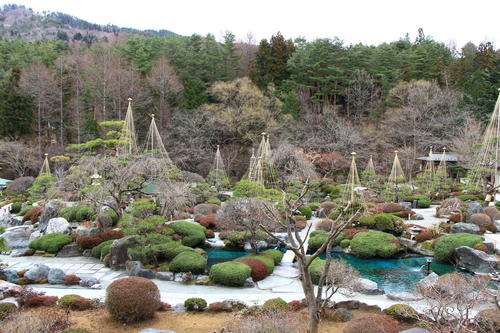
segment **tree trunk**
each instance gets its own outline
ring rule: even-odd
[[[319,328],[320,312],[319,312],[314,291],[314,285],[312,282],[309,270],[310,269],[306,268],[302,273],[302,283],[308,308],[308,316],[309,322],[308,333],[318,333]]]

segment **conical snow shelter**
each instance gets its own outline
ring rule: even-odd
[[[256,156],[252,150],[252,156],[250,160],[250,164],[248,174],[248,179],[250,180],[269,187],[276,185],[277,181],[277,173],[276,169],[271,161],[271,150],[270,145],[269,136],[266,137],[266,133],[262,133],[262,138],[259,146],[257,150],[257,154]]]
[[[371,175],[376,175],[376,172],[374,166],[372,155],[370,155],[370,157],[366,167],[363,173]]]
[[[436,176],[438,177],[445,178],[447,177],[446,152],[446,148],[443,148],[443,152],[441,156],[440,162],[436,171]]]
[[[217,148],[212,166],[210,171],[208,177],[210,183],[218,188],[222,188],[230,184],[228,179],[224,164],[220,150],[220,146],[217,144]]]
[[[390,175],[388,181],[392,183],[400,183],[405,182],[406,179],[400,162],[398,156],[398,150],[394,151],[395,155]]]
[[[127,112],[125,117],[125,121],[119,141],[117,152],[118,155],[130,154],[134,154],[138,153],[138,149],[135,128],[133,116],[132,106],[131,105],[132,99],[128,97],[128,107]]]
[[[349,173],[346,186],[347,188],[346,192],[347,196],[347,199],[352,202],[354,202],[356,194],[356,188],[360,187],[361,183],[359,177],[355,158],[356,154],[357,153],[353,152],[350,154],[352,155],[352,159]]]
[[[38,176],[51,176],[51,173],[48,159],[48,155],[49,154],[45,153],[45,157],[41,168]]]
[[[500,185],[499,165],[500,131],[500,92],[494,109],[484,135],[480,150],[476,156],[473,163],[471,175],[469,181],[471,188],[479,190],[480,189],[488,193],[496,193]]]

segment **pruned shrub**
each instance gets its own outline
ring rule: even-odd
[[[356,234],[353,238],[350,243],[351,252],[356,256],[362,258],[380,257],[385,258],[393,257],[399,250],[399,242],[396,237],[390,234],[379,231],[372,231],[368,232],[361,232]]]
[[[194,249],[190,247],[182,245],[181,242],[177,241],[173,241],[165,243],[156,245],[154,247],[155,252],[157,252],[159,256],[168,260],[172,260],[173,259],[179,254],[183,252],[190,251],[194,251]]]
[[[125,236],[123,232],[119,230],[109,230],[90,236],[85,236],[77,238],[77,242],[82,248],[87,249],[92,249],[104,242],[110,240],[119,239]]]
[[[430,231],[426,230],[422,230],[422,231],[418,233],[415,237],[415,240],[420,243],[425,241],[433,239],[433,235]]]
[[[264,302],[263,307],[266,310],[273,310],[282,311],[290,309],[288,303],[281,298],[271,298],[273,299],[269,299]]]
[[[390,214],[376,214],[375,216],[374,214],[375,224],[375,228],[380,231],[393,231],[395,227],[394,222],[394,216]]]
[[[19,213],[22,207],[22,203],[18,202],[14,202],[14,204],[13,202],[10,208],[10,212],[11,214],[15,214]]]
[[[245,280],[251,276],[251,269],[249,266],[242,263],[234,262],[226,262],[224,263],[216,264],[211,267],[209,275],[211,281],[215,283],[227,286],[244,286]]]
[[[79,283],[81,279],[82,278],[80,278],[74,274],[69,274],[64,277],[64,284],[67,285],[75,285]]]
[[[208,305],[207,311],[212,312],[222,312],[227,310],[223,307],[223,302],[213,302]]]
[[[312,282],[316,285],[318,284],[324,268],[325,262],[325,260],[322,260],[318,258],[316,258],[311,264],[309,269]]]
[[[477,196],[469,194],[462,194],[464,195],[459,195],[457,198],[463,201],[474,201],[478,199]]]
[[[251,268],[251,275],[252,279],[256,282],[265,279],[269,274],[268,266],[263,262],[261,260],[248,258],[241,258],[234,261],[238,262],[243,263],[247,265]]]
[[[256,259],[261,261],[262,262],[267,266],[269,274],[271,274],[273,271],[275,266],[274,261],[274,259],[270,256],[267,255],[263,253],[260,253],[256,255],[247,255],[243,258],[254,259]]]
[[[328,216],[331,210],[337,206],[337,205],[335,202],[331,201],[327,201],[320,204],[319,209],[325,215],[323,216]]]
[[[23,194],[27,193],[28,188],[30,188],[35,180],[34,177],[28,176],[24,177],[20,177],[13,180],[7,183],[7,189],[10,193],[15,194]]]
[[[151,281],[145,278],[137,277],[130,277],[113,281],[106,289],[106,299],[105,303],[108,311],[114,319],[123,322],[133,322],[152,318],[160,305],[160,294],[157,286]]]
[[[43,209],[42,207],[33,207],[24,214],[23,218],[23,222],[30,221],[33,223],[36,223],[42,213]]]
[[[328,237],[328,232],[327,232],[323,230],[314,230],[310,235],[309,241],[308,245],[310,250],[314,251],[320,248],[327,239]]]
[[[269,256],[273,258],[275,265],[278,265],[281,261],[283,257],[284,253],[279,250],[273,249],[269,249],[262,252],[261,253]]]
[[[384,310],[384,313],[400,321],[404,321],[411,322],[416,321],[418,318],[418,312],[412,307],[406,304],[395,304],[393,305],[392,305],[388,308]]]
[[[432,201],[429,197],[422,195],[416,195],[415,198],[416,201],[417,199],[417,208],[429,208],[432,203]]]
[[[312,216],[312,210],[309,206],[305,205],[301,205],[303,206],[298,207],[298,210],[301,214],[302,215],[306,217],[308,221]]]
[[[101,243],[93,248],[92,249],[92,256],[98,258],[104,257],[105,255],[109,253],[109,249],[114,241],[115,240],[109,240]]]
[[[495,224],[490,217],[486,214],[479,213],[477,214],[473,214],[471,217],[471,222],[476,225],[479,226],[481,233],[485,233],[483,232],[488,231],[495,233],[497,230]]]
[[[87,310],[93,307],[93,304],[90,299],[81,296],[76,294],[69,294],[62,297],[58,300],[58,304],[63,307],[68,308],[79,311]]]
[[[382,207],[381,207],[384,213],[393,213],[402,211],[404,208],[401,204],[392,202],[387,202],[382,205]]]
[[[54,307],[52,308],[46,308],[42,311],[36,310],[31,310],[19,312],[12,314],[11,317],[1,323],[2,332],[31,333],[49,333],[60,332],[62,331],[71,325],[68,314],[62,309]]]
[[[359,218],[359,224],[368,228],[373,228],[375,225],[376,224],[375,215],[365,215]]]
[[[207,265],[207,259],[203,256],[193,251],[185,251],[177,255],[170,263],[169,267],[170,271],[175,272],[190,272],[194,274],[201,274],[205,272]]]
[[[25,305],[25,306],[29,307],[48,306],[53,306],[57,304],[58,298],[57,296],[34,296],[27,298]]]
[[[351,240],[347,239],[343,239],[339,244],[340,247],[346,249],[344,248],[348,248],[350,245]]]
[[[197,220],[202,226],[209,229],[213,229],[217,228],[218,225],[217,224],[218,221],[217,214],[213,213],[211,214],[199,217]]]
[[[185,300],[184,305],[187,311],[204,311],[207,306],[207,302],[202,298],[190,298]]]
[[[494,206],[489,206],[484,208],[484,213],[490,217],[492,221],[499,220],[500,218],[500,210],[499,210]]]
[[[174,222],[168,225],[178,234],[182,236],[182,244],[186,246],[194,247],[201,244],[205,242],[206,236],[206,228],[198,224],[187,222]]]
[[[466,246],[473,247],[474,245],[482,242],[481,236],[465,233],[456,233],[439,237],[436,241],[434,247],[434,258],[439,261],[443,262],[447,262],[451,259],[454,252],[455,248],[462,246]]]
[[[30,242],[29,246],[31,249],[43,251],[51,253],[55,253],[59,251],[63,246],[72,242],[72,238],[68,235],[60,233],[54,233],[50,234],[44,235]]]
[[[343,333],[378,333],[382,332],[387,333],[398,333],[400,328],[399,324],[396,320],[389,316],[385,315],[372,315],[351,320],[345,327],[343,330]]]
[[[323,230],[329,232],[334,221],[328,218],[323,218],[325,219],[321,219],[316,225],[317,230]]]

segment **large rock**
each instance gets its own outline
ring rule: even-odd
[[[125,263],[129,260],[128,249],[134,246],[135,244],[134,236],[128,236],[114,241],[110,248],[109,255],[109,267],[114,270],[120,270],[125,269]]]
[[[62,284],[64,283],[64,279],[66,275],[63,270],[62,270],[58,268],[51,268],[48,274],[48,282],[51,284]]]
[[[436,273],[432,272],[430,274],[417,282],[416,285],[417,289],[419,290],[434,286],[437,282],[439,277]]]
[[[39,230],[43,232],[47,230],[50,220],[57,217],[59,211],[62,206],[62,204],[58,202],[51,201],[46,204],[45,205],[40,216],[39,221]]]
[[[423,299],[423,297],[419,295],[407,292],[401,292],[397,293],[392,293],[386,294],[386,297],[392,300],[397,301],[402,301],[406,302],[411,301],[418,301]]]
[[[97,278],[93,277],[89,277],[87,278],[83,278],[79,281],[79,285],[82,287],[90,288],[99,283],[99,281]]]
[[[207,204],[203,203],[205,204],[199,204],[194,207],[194,218],[196,219],[202,216],[208,215],[216,212],[221,207],[215,204]]]
[[[9,227],[17,224],[17,220],[9,213],[6,211],[2,211],[4,210],[0,211],[0,226],[7,227]]]
[[[345,322],[350,321],[353,317],[353,316],[352,312],[345,308],[339,308],[334,310],[329,319],[335,322]]]
[[[32,234],[25,228],[14,228],[16,229],[9,230],[0,235],[0,237],[5,239],[5,246],[12,248],[27,248],[29,243],[30,234]]]
[[[80,256],[82,252],[79,245],[75,242],[71,243],[63,246],[59,252],[57,253],[57,257],[75,257]]]
[[[102,231],[98,228],[86,228],[88,227],[79,226],[76,231],[77,237],[77,238],[87,236],[92,236],[97,234]]]
[[[37,230],[32,233],[31,234],[29,238],[29,242],[33,242],[32,241],[37,239],[41,237],[42,236],[43,236],[42,232],[41,232]]]
[[[476,225],[471,223],[456,223],[451,226],[450,233],[462,233],[479,234],[480,230],[479,226]]]
[[[19,280],[19,275],[18,275],[16,270],[12,269],[6,269],[1,271],[1,274],[4,275],[8,282],[14,283],[18,278]]]
[[[401,245],[406,248],[410,251],[424,256],[433,256],[433,251],[422,246],[418,243],[416,241],[412,240],[402,237],[401,237],[397,239],[399,239]]]
[[[47,265],[41,264],[36,264],[28,270],[24,275],[24,277],[28,278],[29,280],[34,281],[47,278],[49,273],[50,269]]]
[[[100,215],[102,216],[98,216],[96,221],[97,221],[98,226],[102,231],[106,231],[113,228],[113,220],[110,216]]]
[[[160,280],[167,281],[173,281],[174,279],[174,273],[170,272],[157,272],[156,274],[156,278]]]
[[[70,224],[65,218],[59,217],[56,218],[51,218],[48,222],[45,232],[45,234],[49,234],[58,232],[59,233],[67,233],[68,230],[70,230]]]
[[[356,292],[367,295],[379,295],[384,294],[384,290],[378,288],[378,287],[377,283],[368,279],[360,278],[359,277],[358,282],[358,283],[355,289]]]
[[[152,270],[144,268],[141,262],[137,261],[127,261],[125,265],[126,269],[130,276],[134,276],[147,278],[150,279],[154,278],[154,274]]]
[[[470,201],[469,203],[468,201],[467,214],[466,219],[467,223],[471,223],[471,219],[472,215],[482,213],[484,213],[484,209],[481,204],[475,201]]]
[[[457,259],[457,265],[471,272],[478,273],[492,273],[496,271],[500,266],[498,260],[493,256],[491,256],[482,251],[478,250],[465,246],[461,246],[455,249],[455,255]]]

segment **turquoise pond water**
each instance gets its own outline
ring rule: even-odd
[[[392,259],[381,259],[377,258],[367,259],[361,259],[348,254],[331,253],[334,258],[341,258],[358,270],[362,277],[369,279],[378,283],[379,288],[384,289],[385,293],[406,291],[415,287],[415,283],[426,276],[425,272],[420,272],[420,268],[427,265],[426,258],[422,257],[416,258]],[[208,256],[208,265],[210,266],[217,263],[229,261],[242,256],[249,252],[234,250],[220,250],[206,249]],[[454,266],[432,262],[430,269],[440,275],[456,271]],[[324,259],[324,255],[320,258]]]

